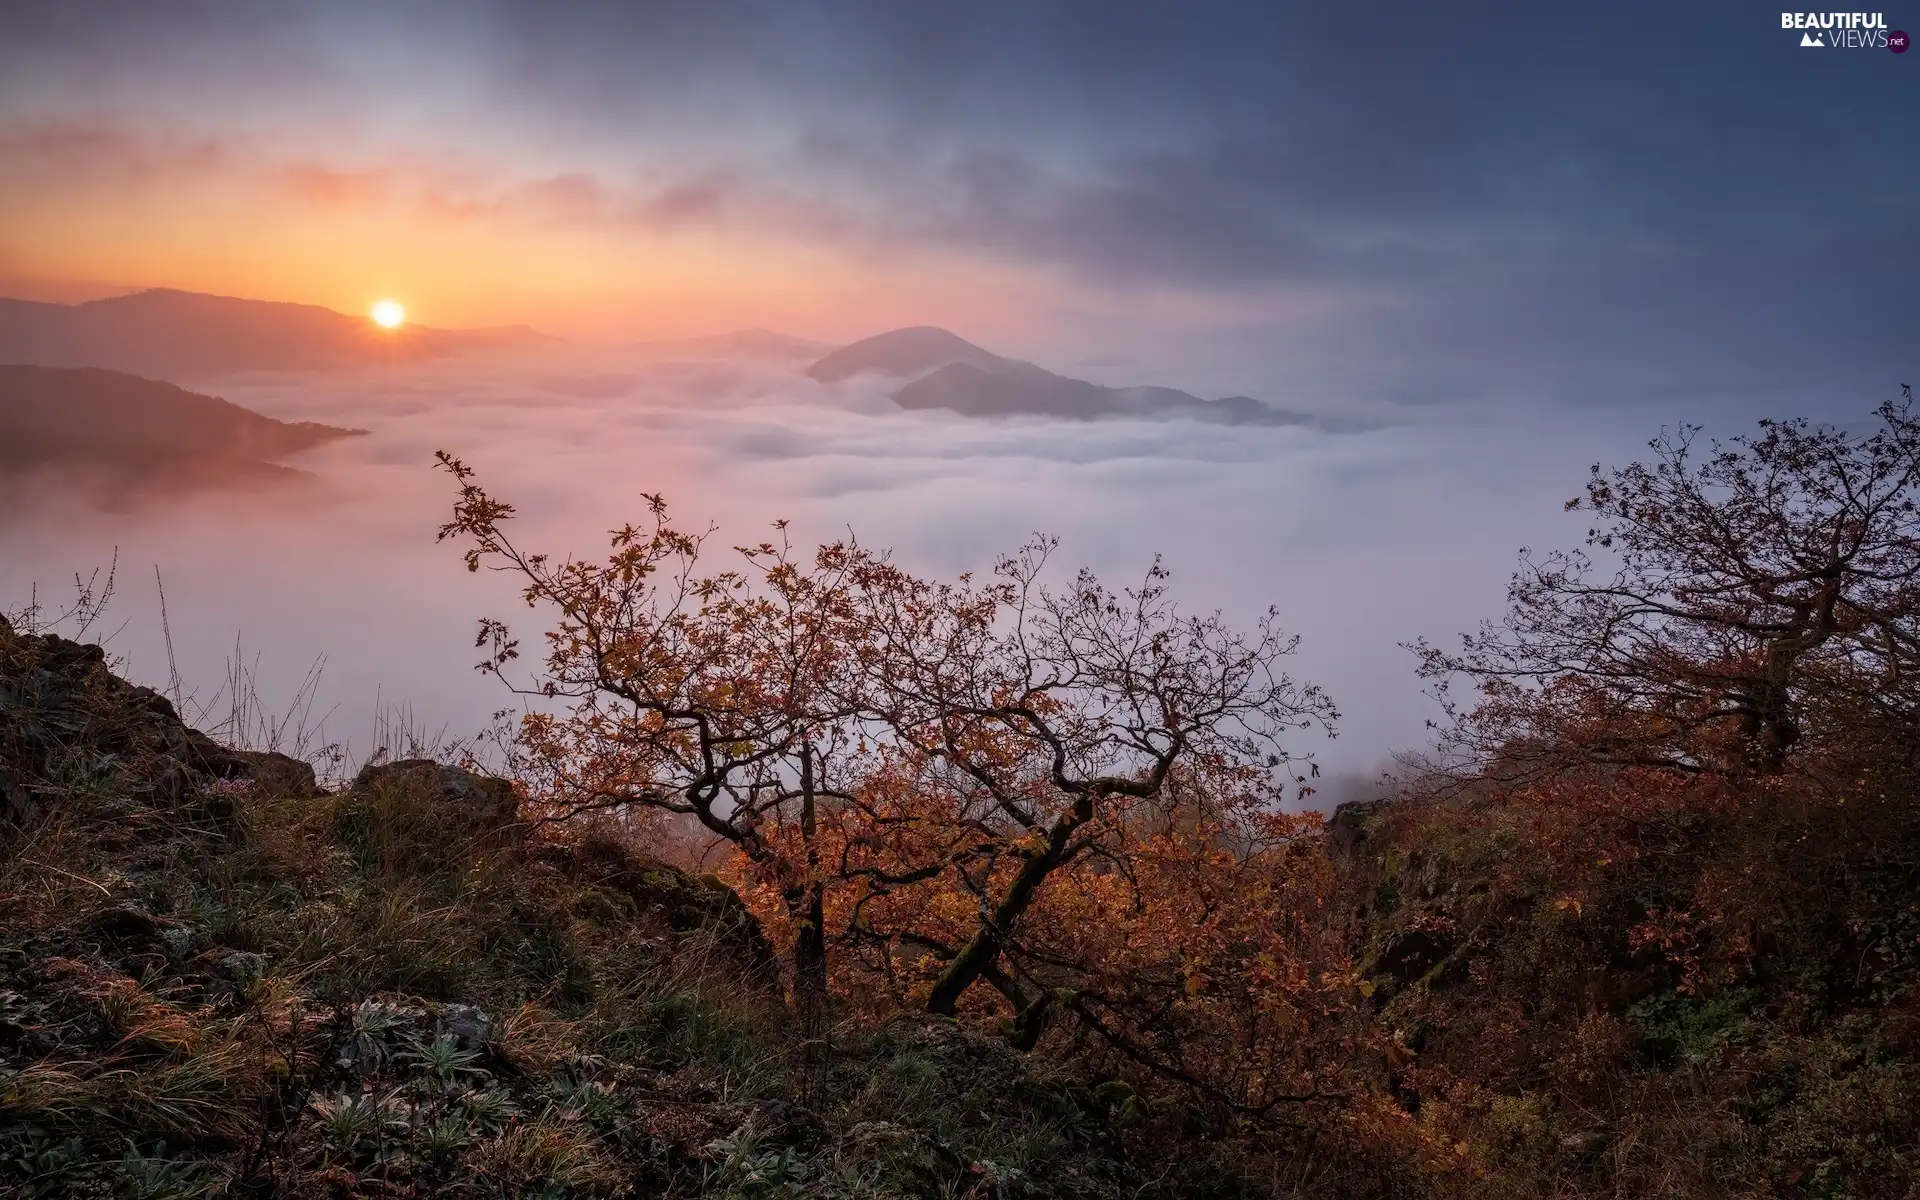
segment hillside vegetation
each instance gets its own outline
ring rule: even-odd
[[[1711,446],[1686,428],[1655,440],[1647,463],[1596,472],[1572,508],[1590,528],[1586,548],[1523,558],[1505,614],[1466,638],[1411,647],[1448,715],[1427,758],[1406,761],[1386,798],[1296,818],[1283,810],[1312,791],[1311,740],[1339,720],[1328,696],[1285,672],[1295,644],[1271,617],[1247,631],[1175,607],[1162,569],[1119,591],[1084,573],[1053,585],[1045,540],[1007,558],[990,577],[931,582],[850,541],[801,552],[783,539],[717,554],[655,499],[599,561],[548,559],[514,543],[511,508],[445,455],[459,494],[444,536],[520,581],[547,634],[530,672],[505,622],[482,622],[483,667],[536,697],[497,779],[468,764],[378,761],[327,791],[294,759],[226,748],[186,728],[165,698],[115,677],[99,648],[0,625],[0,928],[0,1181],[23,1195],[946,1197],[1912,1197],[1920,1191],[1920,422],[1894,402],[1868,436],[1792,422]]]

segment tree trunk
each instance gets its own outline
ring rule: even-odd
[[[824,907],[821,889],[814,884],[795,897],[792,907],[798,917],[793,959],[795,1004],[803,1039],[804,1088],[811,1096],[824,1086],[829,1054],[830,1024],[830,996],[828,960],[823,933]]]
[[[927,1011],[939,1015],[953,1017],[959,997],[996,963],[1003,945],[1003,940],[1030,906],[1042,882],[1062,861],[1073,832],[1092,817],[1096,797],[1090,792],[1082,792],[1071,807],[1054,822],[1044,848],[1026,860],[1002,900],[994,909],[989,919],[939,976],[927,1002]]]
[[[788,912],[796,919],[797,931],[793,954],[795,1001],[803,1038],[803,1099],[812,1100],[825,1089],[830,1058],[830,994],[828,957],[824,928],[824,889],[818,875],[814,778],[810,751],[803,749],[801,761],[802,789],[801,828],[807,856],[807,879],[796,889],[790,890],[787,899]]]

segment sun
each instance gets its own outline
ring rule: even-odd
[[[406,319],[406,308],[398,301],[391,299],[381,299],[374,303],[369,311],[373,321],[384,328],[391,329],[399,327]]]

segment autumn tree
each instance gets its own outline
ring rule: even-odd
[[[1920,697],[1920,425],[1907,399],[1880,406],[1878,427],[1862,435],[1801,420],[1761,423],[1758,434],[1702,446],[1696,426],[1665,433],[1651,441],[1652,460],[1605,472],[1596,464],[1585,492],[1566,507],[1592,515],[1585,550],[1523,556],[1509,589],[1509,612],[1449,650],[1418,642],[1422,673],[1446,696],[1447,681],[1460,676],[1478,688],[1474,705],[1454,708],[1456,745],[1476,761],[1513,774],[1570,762],[1639,766],[1685,774],[1770,775],[1876,727],[1909,744]]]
[[[1199,1083],[1198,1036],[1169,1051],[1168,999],[1199,1012],[1202,981],[1284,970],[1273,936],[1260,935],[1268,887],[1233,888],[1250,863],[1246,833],[1312,774],[1311,758],[1288,749],[1289,734],[1330,729],[1336,714],[1325,694],[1281,669],[1297,647],[1269,611],[1245,634],[1214,614],[1186,615],[1171,601],[1158,563],[1138,588],[1114,593],[1085,571],[1057,589],[1042,582],[1055,543],[1040,540],[1000,562],[989,580],[927,581],[848,541],[822,546],[803,559],[786,540],[738,549],[736,566],[702,574],[704,538],[675,529],[655,496],[648,526],[616,529],[605,562],[553,561],[520,548],[506,533],[514,509],[485,492],[460,461],[441,456],[461,490],[443,537],[467,541],[466,564],[518,575],[527,603],[557,615],[518,744],[552,818],[602,810],[651,810],[693,819],[744,863],[743,893],[789,931],[796,1004],[816,1041],[824,1032],[831,946],[851,948],[884,971],[895,998],[947,1016],[982,982],[1012,1009],[1017,1042],[1033,1046],[1055,1009],[1065,1009],[1119,1052],[1174,1078]],[[520,646],[499,620],[482,623],[483,668],[504,677]],[[1257,980],[1237,992],[1250,1021],[1272,1011]],[[1265,1070],[1238,1094],[1265,1094],[1281,1073]],[[1163,951],[1186,944],[1197,952],[1186,968]]]
[[[939,963],[924,1002],[929,1011],[952,1016],[967,990],[985,980],[1020,1013],[1031,1041],[1050,995],[1021,986],[1024,934],[1051,879],[1077,863],[1125,873],[1140,830],[1169,827],[1183,799],[1204,820],[1207,801],[1232,794],[1277,802],[1279,783],[1312,773],[1311,760],[1288,749],[1286,735],[1309,729],[1330,731],[1337,712],[1319,687],[1294,681],[1282,668],[1297,646],[1269,609],[1249,634],[1232,629],[1218,614],[1183,614],[1166,593],[1166,572],[1157,562],[1139,587],[1115,593],[1084,570],[1060,589],[1042,582],[1055,542],[1043,539],[1000,561],[991,580],[932,584],[876,560],[851,573],[868,630],[864,664],[872,702],[919,789],[944,797],[949,822],[969,838],[968,852],[952,859],[945,915],[884,929],[874,920],[856,930],[892,942],[904,940]]]
[[[1056,865],[1019,923],[1004,932],[999,959],[983,976],[1004,1005],[1003,1025],[1015,1044],[1029,1049],[1047,1040],[1110,1078],[1148,1078],[1175,1085],[1226,1119],[1260,1119],[1279,1107],[1325,1096],[1338,1059],[1326,1055],[1340,1040],[1326,1034],[1357,995],[1346,947],[1324,916],[1332,866],[1318,837],[1319,814],[1284,814],[1189,796],[1147,809],[1117,803],[1099,818],[1109,826],[1102,848]],[[981,896],[966,884],[883,899],[870,904],[864,927],[911,949],[933,947],[922,957],[936,979],[978,924]],[[855,947],[841,960],[843,973],[865,969],[874,991],[896,987],[900,963],[885,940]],[[966,1004],[975,1013],[987,1007],[977,998]]]
[[[701,575],[706,534],[690,534],[672,525],[663,498],[648,495],[649,521],[613,530],[605,561],[556,561],[518,546],[507,532],[515,508],[485,492],[465,464],[442,452],[438,461],[459,483],[459,496],[440,539],[463,539],[468,570],[493,569],[519,576],[529,607],[549,606],[555,615],[538,681],[513,688],[546,703],[523,717],[517,737],[526,774],[554,820],[605,810],[650,810],[695,820],[707,834],[739,852],[753,876],[777,897],[792,933],[794,997],[811,1041],[824,1033],[828,966],[822,911],[830,881],[822,849],[858,762],[859,628],[844,574],[861,552],[850,546],[825,547],[812,562],[798,561],[787,541],[737,548],[738,566]],[[503,679],[520,646],[503,621],[486,619],[476,644],[488,652],[481,667]]]

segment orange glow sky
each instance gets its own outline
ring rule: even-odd
[[[315,304],[357,313],[381,295],[404,298],[414,321],[448,327],[529,322],[554,332],[592,338],[685,336],[758,325],[824,338],[860,336],[910,313],[917,319],[992,331],[1060,286],[1045,269],[1022,270],[919,249],[868,257],[765,230],[669,228],[566,210],[585,203],[567,177],[529,180],[439,179],[419,168],[341,169],[289,162],[210,144],[172,146],[165,137],[107,129],[16,126],[0,141],[0,226],[0,273],[11,293],[69,300],[152,285]]]

